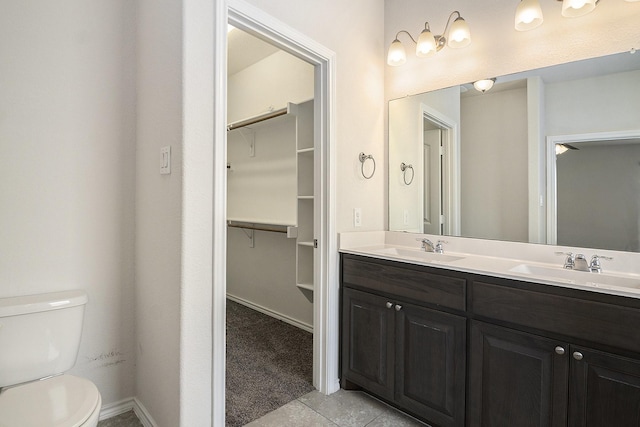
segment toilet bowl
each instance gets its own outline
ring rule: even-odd
[[[59,375],[46,379],[32,382],[9,388],[0,393],[0,426],[5,427],[93,427],[97,426],[101,405],[101,397],[95,385],[86,379],[68,375]]]
[[[0,299],[0,379],[0,427],[97,427],[102,401],[97,387],[89,380],[64,373],[74,366],[77,356],[83,323],[84,307],[88,300],[84,291],[66,291],[54,293]]]

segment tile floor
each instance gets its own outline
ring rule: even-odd
[[[316,391],[311,392],[283,406],[248,424],[247,427],[371,427],[422,427],[426,425],[400,412],[362,392],[341,390],[329,396],[326,396]],[[143,427],[136,417],[133,410],[100,422],[97,427]]]
[[[247,427],[321,427],[326,426],[337,427],[417,427],[426,425],[400,412],[362,392],[341,390],[329,396],[326,396],[316,391],[311,392],[248,424]]]
[[[99,422],[97,427],[143,427],[143,425],[136,416],[133,410],[124,413],[107,419]]]

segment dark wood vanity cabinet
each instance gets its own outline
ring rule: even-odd
[[[640,362],[609,353],[603,352],[501,327],[474,321],[471,326],[470,367],[468,426],[497,427],[520,426],[524,427],[599,426],[640,426]]]
[[[466,319],[462,316],[444,312],[428,307],[429,303],[419,301],[367,289],[366,284],[357,279],[353,284],[343,280],[342,299],[342,356],[341,377],[343,385],[355,384],[389,401],[436,426],[464,426],[465,405]],[[347,270],[372,268],[368,261],[348,258],[342,261]],[[386,265],[385,272],[377,271],[393,280],[399,272],[392,266]],[[421,273],[413,271],[405,272],[401,276]],[[427,293],[420,298],[429,299]]]
[[[343,386],[358,385],[435,426],[500,427],[617,427],[640,426],[640,300],[567,288],[459,272],[347,254],[342,254],[341,270],[342,300],[341,323],[341,378]]]
[[[469,406],[468,410],[470,427],[540,427],[545,426],[558,427],[567,425],[568,374],[569,370],[566,354],[569,350],[557,341],[489,324],[472,321],[471,332],[469,377]]]

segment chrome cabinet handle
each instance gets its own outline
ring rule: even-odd
[[[402,308],[402,306],[397,304],[395,306],[395,310],[398,311],[400,311]]]
[[[386,302],[386,308],[388,308],[388,309],[393,307],[393,303],[391,302]]]
[[[577,351],[576,351],[574,352],[573,353],[573,358],[578,361],[583,359],[583,354]]]
[[[555,349],[556,354],[560,355],[564,355],[565,353],[565,349],[561,346],[556,346]]]

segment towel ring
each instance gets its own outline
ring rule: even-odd
[[[411,164],[405,164],[403,161],[400,166],[400,168],[403,173],[403,180],[405,184],[406,185],[410,185],[413,181],[415,174],[415,172]],[[406,173],[407,169],[411,169],[412,175],[411,174],[411,178],[408,183],[407,181],[407,177]]]
[[[359,155],[359,159],[361,163],[361,172],[364,178],[368,179],[372,178],[375,173],[376,167],[375,159],[374,159],[372,155],[365,155],[362,151]],[[365,162],[370,159],[373,163],[373,170],[369,176],[366,176],[364,172],[364,166]]]

